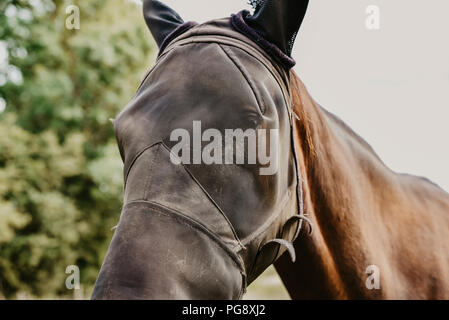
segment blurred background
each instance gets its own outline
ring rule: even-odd
[[[122,203],[122,165],[110,121],[130,100],[145,72],[153,65],[157,50],[145,25],[138,0],[0,0],[0,298],[9,299],[85,299],[89,296],[113,233],[111,229],[117,224]],[[416,0],[348,0],[341,2],[326,0],[313,0],[310,6],[295,48],[294,56],[298,63],[295,69],[318,102],[339,116],[371,144],[385,162],[394,170],[426,176],[448,190],[449,186],[449,125],[449,44],[447,40],[449,27],[449,3],[445,0],[434,0],[428,3]],[[249,6],[242,0],[166,0],[187,20],[203,21],[229,15]],[[271,267],[264,275],[251,285],[245,299],[288,299],[287,293]],[[79,7],[81,15],[80,30],[66,29],[66,7],[73,4]],[[367,5],[377,5],[380,9],[380,30],[368,30],[365,25]],[[80,267],[80,290],[68,290],[65,285],[69,264]]]

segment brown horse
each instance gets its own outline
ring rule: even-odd
[[[183,21],[179,15],[159,1],[145,0],[144,5],[145,18],[160,48],[156,64],[144,79],[136,94],[114,122],[118,144],[125,164],[125,199],[121,217],[92,295],[96,299],[240,299],[247,286],[273,262],[292,298],[411,299],[449,298],[449,234],[449,195],[428,180],[394,173],[385,166],[368,144],[355,134],[341,121],[317,105],[293,71],[292,46],[309,1],[287,0],[252,1],[256,13],[241,12],[229,18],[210,21],[201,25]],[[271,161],[244,162],[269,147]],[[233,135],[224,145],[214,143],[230,131],[242,135],[240,140]],[[312,237],[300,232],[304,223],[316,226]],[[226,157],[227,151],[246,149],[238,160]]]
[[[300,259],[294,265],[285,257],[280,257],[275,266],[292,298],[297,299],[311,298],[364,299],[449,299],[449,194],[427,179],[393,172],[379,158],[370,146],[339,119],[319,106],[310,96],[300,79],[292,71],[293,111],[297,114],[295,136],[300,147],[298,154],[304,182],[305,210],[314,223],[314,234],[310,237],[299,237],[294,244]],[[370,289],[366,286],[367,266],[377,265],[380,278],[380,287]]]

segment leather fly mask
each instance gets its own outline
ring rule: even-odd
[[[287,250],[295,260],[295,254],[292,244],[304,222],[301,177],[296,158],[294,142],[292,138],[293,120],[289,82],[289,70],[295,63],[290,56],[294,39],[303,19],[308,1],[255,1],[255,14],[243,11],[230,17],[199,24],[183,21],[178,14],[159,1],[145,0],[144,17],[160,49],[155,66],[148,72],[134,97],[113,122],[120,151],[124,162],[125,196],[122,214],[93,293],[93,299],[236,299],[242,297],[246,287]],[[275,163],[274,170],[268,170],[271,164],[253,160],[261,153]],[[244,150],[241,160],[231,152],[231,158],[227,157],[229,151]]]

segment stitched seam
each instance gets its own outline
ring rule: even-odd
[[[266,69],[270,72],[281,88],[287,89],[286,93],[282,89],[285,101],[287,106],[289,105],[287,95],[289,99],[291,98],[288,91],[288,85],[278,78],[284,79],[284,78],[277,69],[274,64],[270,59],[265,57],[258,49],[251,45],[239,39],[233,38],[229,36],[217,35],[192,35],[191,37],[184,39],[180,40],[172,44],[171,48],[167,49],[164,55],[171,51],[176,49],[177,46],[181,46],[188,45],[195,43],[214,43],[218,45],[223,44],[239,49],[245,52],[263,64]],[[238,46],[235,42],[238,42]]]
[[[143,148],[142,150],[138,152],[131,162],[130,166],[129,167],[126,171],[124,179],[125,180],[124,184],[124,188],[126,188],[127,180],[130,172],[137,160],[144,152],[153,147],[157,145],[162,143],[162,141],[157,141],[159,142],[156,142]]]
[[[245,274],[243,273],[241,273],[242,277],[242,282],[241,289],[239,293],[238,300],[240,300],[242,299],[244,294],[246,293],[247,285],[247,278]]]
[[[198,25],[199,24],[193,21],[187,21],[189,22],[185,22],[177,27],[171,32],[166,36],[161,45],[158,55],[162,53],[168,45],[189,30]]]
[[[244,67],[230,49],[225,47],[221,44],[217,44],[225,54],[232,62],[235,66],[240,72],[245,79],[253,94],[257,102],[260,111],[262,115],[264,115],[266,110],[264,105],[260,98],[260,94],[255,86],[252,82],[245,68]]]
[[[158,146],[154,146],[158,148],[154,153],[151,160],[148,170],[149,175],[148,173],[144,187],[144,193],[143,197],[145,200],[148,196],[150,192],[149,188],[151,187],[151,183],[152,177],[151,173],[153,170],[154,165],[156,162],[157,161],[160,149],[160,148],[159,144]]]
[[[200,232],[212,239],[214,243],[227,253],[231,259],[240,270],[243,275],[245,274],[243,264],[236,253],[235,253],[222,241],[211,231],[207,227],[193,219],[175,210],[162,205],[156,202],[144,200],[136,200],[128,203],[125,207],[129,207],[141,205],[146,206],[150,208],[160,214],[172,218],[178,222],[182,224]]]
[[[162,62],[162,59],[156,59],[154,66],[149,69],[141,81],[137,89],[133,98],[135,98],[145,82],[150,76],[153,72],[155,70],[156,66]]]
[[[286,195],[283,201],[284,202],[282,206],[277,215],[274,214],[259,228],[242,240],[242,244],[247,245],[262,234],[268,229],[272,226],[273,222],[280,218],[279,216],[285,209],[289,202],[289,195]],[[278,230],[277,233],[279,232]]]
[[[220,213],[224,219],[231,231],[234,237],[241,249],[245,248],[244,247],[239,238],[234,228],[225,213],[212,197],[186,166],[181,162],[181,164],[184,169],[193,180],[200,188],[207,197]],[[163,141],[159,141],[144,148],[135,156],[127,172],[125,179],[125,189],[130,172],[133,167],[139,158],[148,150],[158,145],[163,146],[171,155],[172,153],[170,149]],[[144,198],[146,198],[147,194],[145,190]],[[146,184],[147,185],[148,181]]]
[[[249,270],[251,271],[247,274],[251,274],[250,275],[255,271],[258,259],[260,256],[263,249],[267,243],[263,244],[258,247],[256,255],[251,265]],[[280,248],[280,244],[278,243],[276,243],[277,249],[273,259],[270,263],[269,266],[273,264],[277,259],[279,254]]]
[[[227,223],[233,234],[236,241],[237,241],[241,248],[245,248],[244,247],[239,238],[234,228],[225,213],[203,186],[197,179],[189,169],[181,162],[181,164],[184,169],[194,181],[200,188],[208,198],[219,211],[220,212]],[[162,146],[166,148],[169,153],[172,154],[172,152],[170,148],[163,142],[162,141]]]

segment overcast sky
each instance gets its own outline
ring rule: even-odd
[[[388,166],[397,171],[426,176],[449,191],[449,36],[449,0],[422,1],[418,0],[347,0],[343,1],[325,0],[312,0],[294,51],[294,58],[298,61],[295,69],[313,96],[321,105],[341,118],[371,144]],[[165,0],[178,11],[185,20],[195,20],[201,22],[211,19],[226,16],[243,8],[249,8],[245,0]],[[366,8],[370,5],[377,5],[380,9],[380,30],[367,30],[365,23],[367,17]]]

